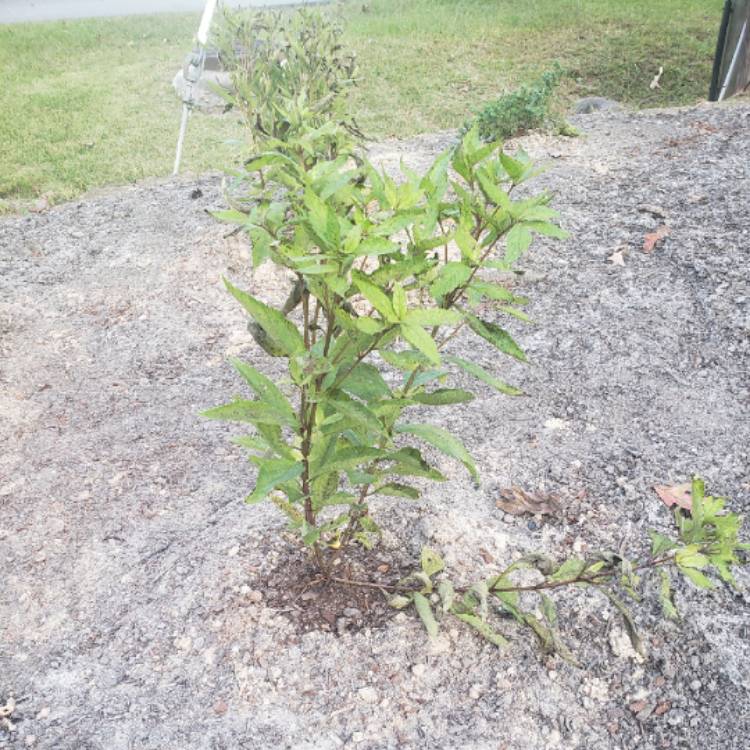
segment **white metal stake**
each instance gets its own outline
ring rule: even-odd
[[[184,67],[184,76],[186,84],[181,121],[176,150],[173,173],[175,177],[179,172],[184,142],[188,121],[193,105],[193,89],[200,79],[205,59],[205,47],[207,43],[213,17],[219,0],[207,0],[196,36],[198,47],[189,63]]]
[[[719,103],[724,99],[728,86],[736,66],[739,59],[739,55],[745,36],[748,24],[747,19],[743,25],[730,65],[718,98]]]

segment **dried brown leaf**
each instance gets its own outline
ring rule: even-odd
[[[678,506],[689,511],[692,507],[692,486],[691,481],[677,485],[668,486],[666,485],[654,485],[654,490],[667,507]]]
[[[652,253],[656,246],[665,238],[670,235],[670,230],[668,226],[662,223],[654,232],[645,235],[643,246],[643,251],[648,254]]]
[[[536,514],[558,515],[561,510],[559,499],[554,495],[540,493],[532,494],[526,492],[517,485],[501,491],[500,498],[496,502],[496,506],[504,511],[513,515]]]
[[[485,563],[488,564],[494,563],[495,559],[492,554],[485,549],[480,547],[479,553]]]

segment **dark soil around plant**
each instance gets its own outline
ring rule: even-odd
[[[265,593],[264,599],[267,606],[286,615],[291,626],[301,633],[316,630],[333,633],[339,636],[366,628],[380,628],[395,616],[396,611],[388,605],[388,590],[418,566],[418,561],[412,561],[410,566],[394,564],[392,555],[386,555],[376,549],[369,551],[357,546],[351,546],[346,556],[336,559],[328,577],[323,575],[312,559],[308,550],[290,545],[284,552],[278,565],[266,576],[257,579],[252,584]]]
[[[219,175],[152,182],[98,193],[39,214],[0,218],[0,709],[12,695],[16,704],[0,726],[0,747],[54,750],[385,749],[746,750],[750,733],[749,572],[739,572],[740,591],[700,592],[682,581],[675,591],[681,622],[663,620],[650,583],[634,613],[648,652],[642,663],[629,646],[621,622],[604,601],[577,589],[559,596],[561,632],[582,667],[545,654],[510,621],[502,629],[513,645],[502,653],[455,621],[443,620],[439,636],[429,640],[414,613],[387,611],[380,592],[321,585],[283,536],[283,520],[273,505],[245,506],[255,471],[229,437],[242,431],[198,418],[199,412],[244,391],[227,358],[240,355],[279,381],[282,361],[265,357],[248,334],[243,312],[222,287],[222,275],[274,304],[282,304],[290,282],[267,266],[251,271],[247,244],[206,212],[223,206]],[[482,482],[475,487],[460,467],[436,453],[429,455],[449,481],[425,487],[419,501],[385,499],[372,505],[384,538],[371,554],[356,560],[346,576],[398,579],[426,543],[441,553],[457,586],[467,586],[532,550],[559,557],[604,549],[643,552],[649,528],[668,531],[671,517],[651,487],[685,481],[696,472],[739,513],[750,511],[750,105],[606,113],[571,118],[584,134],[577,140],[531,135],[521,143],[547,169],[530,188],[551,190],[570,240],[535,242],[515,283],[535,324],[511,326],[532,364],[514,363],[472,337],[454,339],[451,353],[470,357],[526,393],[515,400],[480,387],[473,402],[424,415],[462,437],[479,467]],[[456,135],[443,133],[373,146],[372,157],[395,173],[402,156],[410,167],[422,170]],[[559,498],[560,516],[511,515],[496,504],[510,486]],[[456,387],[476,387],[457,376]]]

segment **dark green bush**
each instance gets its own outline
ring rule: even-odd
[[[562,78],[562,69],[556,65],[551,71],[547,71],[532,83],[521,87],[484,106],[475,118],[481,138],[487,141],[495,141],[520,135],[530,130],[542,127],[551,119],[550,109],[554,93]]]

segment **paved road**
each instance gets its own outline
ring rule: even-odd
[[[156,13],[201,11],[205,4],[205,0],[0,0],[0,24],[30,21],[37,21],[105,16],[131,15]],[[228,3],[234,6],[257,7],[263,6],[301,4],[299,0],[233,0]],[[325,0],[305,0],[309,3],[320,2]]]

